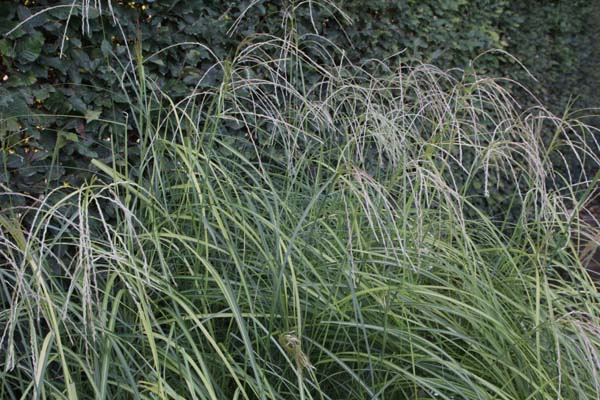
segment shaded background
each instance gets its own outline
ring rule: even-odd
[[[91,159],[136,165],[137,126],[133,118],[124,119],[135,100],[124,95],[135,91],[135,85],[118,81],[119,62],[127,64],[129,51],[147,55],[174,43],[197,42],[206,44],[220,60],[234,57],[245,37],[258,33],[283,34],[284,13],[291,11],[295,3],[267,0],[258,2],[249,9],[250,1],[223,1],[172,0],[168,1],[112,1],[116,19],[109,15],[105,1],[103,15],[92,9],[89,14],[89,25],[83,26],[79,8],[58,7],[37,16],[9,35],[0,38],[0,182],[12,190],[29,193],[35,197],[54,187],[79,185],[98,172],[90,163]],[[347,24],[333,6],[324,2],[307,2],[293,9],[298,35],[320,34],[344,50],[352,62],[365,63],[371,58],[387,58],[390,65],[416,60],[447,68],[471,69],[477,73],[514,79],[525,84],[543,104],[559,115],[569,110],[599,106],[600,78],[598,70],[600,7],[599,3],[579,0],[531,1],[486,0],[389,0],[353,1],[336,2],[354,21]],[[146,74],[175,100],[188,94],[215,60],[209,52],[197,46],[180,46],[171,49],[145,64]],[[70,5],[73,1],[22,0],[0,2],[0,33],[5,33],[30,16],[48,7]],[[493,209],[497,202],[515,189],[507,186],[481,206]],[[534,104],[516,85],[506,84],[525,108]],[[533,79],[514,59],[501,52],[483,53],[497,48],[516,56],[538,81]],[[199,87],[209,87],[219,81],[219,74],[212,74]],[[127,124],[126,131],[102,120],[118,121]],[[227,134],[242,136],[243,132],[232,129]],[[234,22],[243,14],[238,26],[231,31]],[[587,118],[587,122],[598,125],[598,120]],[[107,137],[116,138],[115,142],[107,143]],[[62,46],[65,56],[58,58]],[[580,117],[593,112],[578,112]],[[249,158],[254,153],[247,148]],[[132,167],[132,174],[140,174]]]

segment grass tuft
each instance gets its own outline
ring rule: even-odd
[[[220,83],[210,90],[198,89],[183,99],[170,99],[144,71],[144,58],[138,53],[120,75],[131,99],[132,117],[142,134],[140,165],[93,163],[100,177],[80,187],[56,189],[43,198],[10,204],[33,204],[0,211],[0,367],[0,398],[340,399],[459,399],[571,399],[600,397],[600,349],[598,292],[580,261],[572,238],[584,228],[570,210],[584,204],[596,184],[599,152],[595,129],[578,121],[552,115],[540,106],[523,112],[500,80],[462,71],[447,71],[418,63],[395,66],[373,61],[365,66],[351,65],[335,47],[311,34],[301,38],[292,32],[285,38],[260,36],[248,41],[231,61],[219,60],[213,65]],[[476,207],[477,201],[494,196],[505,181],[518,188],[503,213],[491,215]],[[28,197],[5,188],[0,196]],[[127,146],[126,138],[113,138],[113,146]]]

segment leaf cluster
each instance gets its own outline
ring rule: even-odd
[[[367,65],[374,59],[387,59],[390,65],[416,59],[444,67],[474,68],[481,74],[526,76],[513,59],[503,54],[494,53],[472,60],[487,50],[500,49],[516,53],[541,81],[544,99],[562,105],[568,93],[585,84],[577,79],[581,64],[575,53],[591,40],[583,18],[589,7],[567,7],[565,1],[546,3],[540,8],[508,1],[482,0],[373,1],[347,0],[334,5],[327,2],[261,1],[129,1],[93,2],[99,8],[74,6],[72,1],[26,0],[18,2],[0,0],[0,33],[7,33],[0,40],[0,182],[15,190],[38,196],[57,186],[78,186],[98,171],[89,161],[98,159],[107,164],[139,164],[143,131],[147,125],[138,118],[146,104],[140,102],[144,89],[138,83],[147,78],[176,102],[191,92],[212,88],[223,81],[215,64],[235,58],[249,36],[267,34],[280,37],[290,34],[305,38],[319,35],[344,50],[344,57],[353,62]],[[505,188],[492,200],[479,204],[484,208],[497,207],[496,202],[516,191],[510,183],[501,181],[495,186]],[[233,138],[247,135],[242,126],[229,126],[228,133]],[[301,77],[309,84],[317,79],[317,72]],[[239,150],[252,159],[254,150],[247,147]],[[265,71],[253,71],[255,79],[264,79]],[[483,180],[475,177],[475,185],[483,186]]]

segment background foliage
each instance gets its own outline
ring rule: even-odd
[[[144,58],[166,47],[159,57],[149,58],[144,64],[144,72],[175,100],[194,89],[201,90],[203,85],[209,86],[221,78],[209,68],[217,61],[233,58],[245,37],[258,33],[280,35],[292,25],[299,36],[322,35],[344,50],[351,61],[368,64],[370,59],[388,58],[391,64],[412,59],[424,60],[446,68],[474,68],[476,72],[500,76],[513,76],[531,86],[540,98],[560,113],[574,92],[581,96],[579,106],[597,105],[594,86],[594,33],[590,28],[594,5],[588,2],[547,1],[511,2],[505,0],[343,1],[336,4],[353,20],[351,25],[332,3],[327,8],[310,2],[250,1],[115,1],[111,3],[115,18],[111,16],[105,3],[102,14],[92,8],[84,20],[79,9],[70,7],[72,1],[23,0],[0,2],[0,32],[7,33],[21,21],[31,18],[18,29],[0,39],[0,182],[15,190],[38,196],[50,188],[62,185],[78,186],[95,172],[89,160],[96,158],[108,163],[124,163],[126,148],[130,148],[126,157],[135,166],[137,154],[135,148],[142,125],[129,105],[137,89],[122,71],[128,71],[128,59]],[[490,49],[501,49],[515,54],[540,81],[535,83],[512,58],[503,53],[493,52],[478,56]],[[489,208],[514,190],[506,187],[486,202]],[[232,127],[229,135],[242,135],[240,128]],[[199,43],[206,45],[206,49],[182,44]]]
[[[507,32],[508,51],[520,59],[536,78],[537,82],[521,71],[511,71],[516,78],[534,91],[543,103],[557,113],[562,113],[572,102],[577,108],[598,107],[599,74],[597,70],[599,45],[596,39],[599,32],[599,6],[597,2],[579,1],[570,2],[562,1],[544,1],[536,0],[527,2],[512,2],[512,12],[519,17],[519,23]]]

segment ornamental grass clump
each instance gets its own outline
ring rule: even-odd
[[[58,188],[41,198],[30,198],[0,212],[0,300],[4,306],[0,314],[0,398],[11,398],[380,399],[489,399],[571,399],[600,397],[600,349],[598,293],[582,265],[571,237],[579,225],[569,209],[585,202],[598,178],[585,173],[599,164],[595,129],[580,122],[557,118],[540,107],[523,113],[499,80],[417,63],[396,66],[374,61],[367,65],[351,65],[333,45],[318,37],[293,35],[283,38],[260,36],[248,41],[232,60],[216,60],[219,83],[210,89],[200,87],[184,99],[171,99],[144,70],[144,63],[161,54],[138,56],[121,73],[140,138],[141,163],[92,161],[98,177],[78,188]],[[508,181],[517,188],[502,216],[485,212],[475,202],[492,197]],[[111,136],[110,146],[130,146],[124,125],[123,137]],[[4,188],[1,197],[28,197]],[[539,133],[552,129],[551,141]]]

